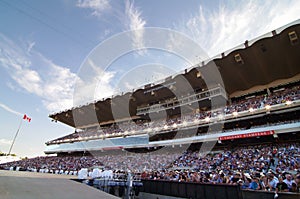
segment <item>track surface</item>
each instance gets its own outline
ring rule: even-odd
[[[118,198],[104,192],[80,183],[70,180],[73,176],[61,175],[47,174],[26,172],[6,171],[0,170],[0,198],[3,199],[94,199],[98,198],[105,199],[114,199]]]

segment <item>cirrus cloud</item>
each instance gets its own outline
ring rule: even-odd
[[[109,0],[78,0],[76,5],[77,7],[90,9],[92,12],[91,14],[94,16],[98,17],[102,16],[103,12],[111,8]]]
[[[215,56],[216,54],[220,54],[241,44],[247,40],[253,39],[298,19],[300,11],[300,1],[295,0],[283,1],[278,0],[274,1],[253,1],[243,0],[238,2],[231,2],[221,3],[213,7],[205,7],[200,4],[198,11],[190,16],[181,20],[180,22],[175,23],[173,28],[186,34],[199,43],[210,56]]]
[[[145,52],[146,51],[142,50],[144,47],[144,28],[146,24],[146,22],[142,17],[142,12],[134,5],[134,1],[130,1],[128,0],[126,1],[125,10],[125,16],[124,25],[126,30],[128,30],[133,31],[132,44],[134,48],[139,50],[139,54],[144,54]]]

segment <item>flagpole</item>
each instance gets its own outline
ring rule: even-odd
[[[18,135],[20,129],[22,125],[23,119],[23,117],[20,122],[19,126],[15,135],[12,143],[9,150],[8,155],[8,157],[11,153],[12,148]]]

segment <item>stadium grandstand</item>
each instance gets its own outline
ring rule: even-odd
[[[57,156],[47,156],[11,162],[0,165],[1,168],[70,175],[78,175],[83,168],[89,168],[89,177],[96,178],[102,176],[93,172],[95,167],[105,170],[112,170],[114,175],[118,176],[125,173],[129,170],[147,182],[160,181],[185,182],[235,185],[245,189],[273,192],[300,192],[300,56],[300,23],[272,31],[270,36],[251,42],[246,41],[243,48],[235,50],[227,54],[222,53],[221,57],[198,65],[177,75],[169,77],[159,84],[154,83],[143,86],[143,88],[56,113],[49,116],[52,120],[74,127],[74,132],[47,142],[45,154]],[[217,66],[222,77],[224,84],[209,82],[202,76],[213,63]],[[194,92],[190,93],[182,86],[182,79],[190,84]],[[203,143],[214,143],[212,150],[203,149]],[[283,182],[288,186],[284,189],[280,186]],[[96,121],[91,112],[96,113]],[[116,109],[119,114],[113,114]]]

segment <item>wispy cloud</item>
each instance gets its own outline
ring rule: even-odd
[[[111,96],[111,95],[115,94],[113,86],[110,83],[111,81],[114,77],[116,73],[117,72],[111,71],[106,71],[101,68],[101,67],[96,65],[93,61],[89,59],[88,62],[93,70],[95,75],[93,79],[92,85],[96,85],[96,88],[94,92],[94,99],[101,99],[105,97]]]
[[[4,139],[0,139],[0,145],[9,145],[13,142],[10,140]]]
[[[102,16],[103,12],[110,9],[111,8],[110,1],[108,0],[78,0],[76,5],[77,7],[90,9],[92,12],[91,14],[94,16],[98,17]]]
[[[36,42],[29,42],[28,44],[27,53],[29,54],[30,53],[32,48],[34,47],[35,43]]]
[[[120,22],[119,27],[126,31],[133,31],[132,41],[132,45],[135,50],[140,54],[145,53],[144,47],[144,28],[146,24],[146,20],[142,16],[142,11],[136,7],[133,0],[125,0],[125,7],[123,11],[119,8],[115,8],[113,11],[113,15],[112,12],[110,17],[115,16],[118,20]],[[101,20],[106,19],[103,16],[103,12],[108,10],[112,7],[108,0],[78,0],[76,6],[82,8],[87,9],[91,9],[92,15],[97,17]],[[106,37],[107,33],[104,33],[104,36],[101,36],[101,38]]]
[[[119,88],[115,88],[112,86],[115,75],[117,71],[104,71],[101,66],[97,66],[93,60],[89,59],[86,64],[93,70],[94,74],[92,75],[84,74],[84,76],[88,76],[90,78],[81,77],[76,86],[75,103],[77,105],[81,104],[85,101],[91,101],[91,93],[94,93],[93,99],[101,99],[104,97],[109,97],[121,91]],[[131,37],[132,42],[132,46],[136,53],[140,55],[144,55],[146,51],[144,48],[144,28],[146,24],[146,20],[142,19],[142,13],[139,8],[135,7],[134,1],[126,0],[125,3],[125,7],[121,9],[117,8],[113,10],[112,16],[116,17],[119,22],[120,22],[119,27],[125,31],[132,31],[133,33]],[[82,5],[78,7],[85,8],[92,8],[92,15],[99,16],[99,15],[95,13],[96,3],[89,3],[85,2],[85,6],[83,1],[77,1]],[[100,37],[103,39],[112,32],[109,30],[105,30],[104,35]],[[132,87],[128,84],[126,84],[126,90]],[[98,19],[101,20],[105,19],[105,15]]]
[[[6,105],[1,103],[0,102],[0,107],[9,112],[16,115],[20,116],[24,115],[23,114],[19,112],[12,109]]]
[[[112,96],[116,92],[114,88],[111,83],[116,73],[113,71],[107,71],[103,69],[95,63],[92,59],[88,58],[84,66],[82,67],[88,68],[90,72],[84,72],[80,73],[80,78],[76,83],[76,88],[74,92],[74,105],[76,106],[81,105],[87,102],[90,102],[96,100],[100,100],[103,98]]]
[[[46,108],[50,111],[57,111],[66,108],[71,108],[73,104],[73,89],[75,82],[77,79],[77,75],[71,72],[68,68],[57,65],[32,48],[29,50],[31,51],[30,55],[27,53],[28,49],[21,47],[2,34],[0,34],[0,66],[4,67],[16,85],[28,92],[36,95],[41,98]],[[39,67],[41,64],[43,67]]]
[[[135,49],[141,49],[144,47],[144,28],[146,24],[146,20],[142,18],[142,12],[134,5],[134,1],[127,0],[125,6],[125,12],[124,25],[126,30],[128,30],[133,31],[132,44]],[[145,51],[141,50],[140,51],[140,53],[143,53]]]
[[[71,72],[69,68],[57,65],[43,56],[43,55],[39,54],[41,60],[44,65],[48,67],[47,71],[44,73],[43,82],[41,86],[43,91],[42,95],[37,92],[35,93],[42,98],[44,104],[48,110],[52,111],[56,111],[61,110],[65,108],[71,108],[73,105],[73,94],[75,82],[79,79],[75,73]]]
[[[244,0],[232,5],[222,3],[213,8],[211,8],[200,6],[198,12],[174,25],[174,28],[179,31],[183,32],[191,37],[199,43],[207,52],[211,56],[221,53],[243,43],[244,41],[253,39],[261,35],[271,31],[299,18],[300,8],[300,1],[295,0],[285,1],[250,1]]]

